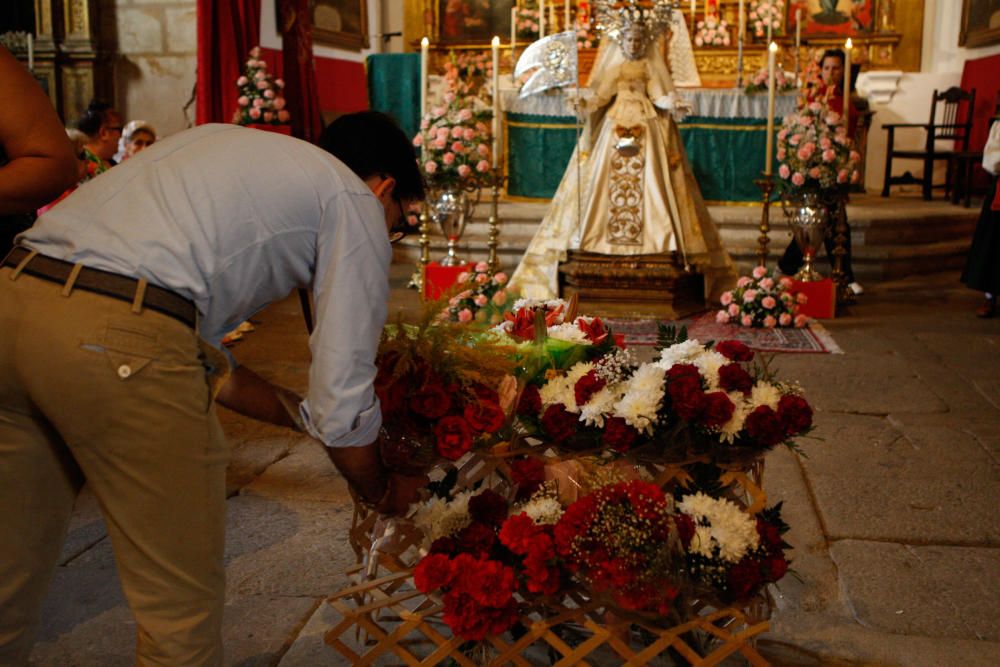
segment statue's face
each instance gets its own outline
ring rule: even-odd
[[[624,55],[630,60],[637,60],[642,59],[645,55],[645,37],[642,28],[637,26],[633,26],[626,29],[622,34],[620,44]]]

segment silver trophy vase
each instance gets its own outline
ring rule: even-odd
[[[447,240],[447,254],[439,263],[443,266],[457,266],[464,263],[457,255],[458,243],[468,223],[471,219],[474,202],[465,190],[458,189],[444,189],[434,193],[429,203],[429,213],[432,219],[441,229]]]
[[[795,241],[801,250],[803,257],[803,264],[801,268],[795,275],[795,279],[804,282],[810,282],[822,280],[823,276],[816,271],[813,264],[818,249],[822,244],[826,235],[829,215],[826,207],[816,193],[805,193],[793,203],[785,208]]]

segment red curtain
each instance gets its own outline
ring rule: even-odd
[[[196,96],[196,123],[230,122],[237,107],[238,91],[235,80],[242,74],[250,49],[259,44],[261,0],[197,0],[198,44]]]
[[[293,136],[312,142],[318,141],[322,129],[322,125],[318,101],[317,85],[312,45],[312,27],[310,14],[308,8],[309,0],[280,0],[281,31],[283,42],[283,68],[285,83],[285,95],[290,113]]]

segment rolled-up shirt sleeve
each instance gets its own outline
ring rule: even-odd
[[[381,425],[381,410],[373,386],[376,371],[375,356],[387,313],[388,279],[391,250],[385,229],[383,208],[373,195],[346,192],[340,194],[326,206],[317,241],[316,267],[313,290],[316,309],[316,326],[310,338],[312,356],[307,397],[300,406],[301,415],[309,433],[329,447],[364,446],[374,441]]]

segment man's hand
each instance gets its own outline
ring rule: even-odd
[[[401,516],[406,514],[410,505],[420,499],[421,491],[426,488],[430,480],[427,475],[406,475],[390,473],[388,480],[388,490],[382,501],[372,507],[380,514],[391,516]]]

